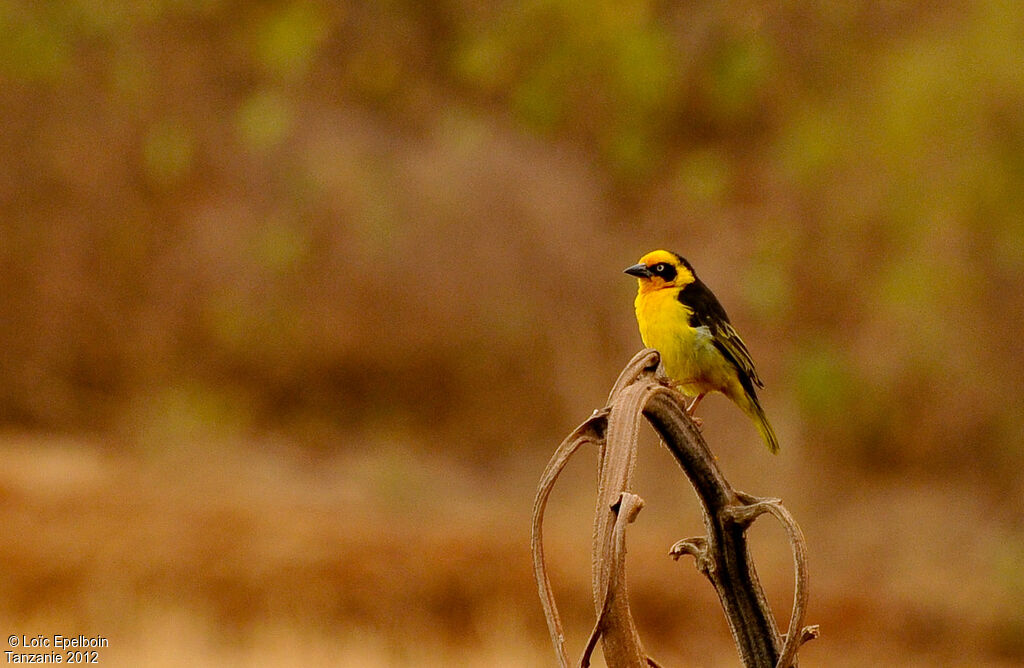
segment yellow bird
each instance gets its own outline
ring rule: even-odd
[[[731,324],[725,311],[709,288],[698,278],[690,264],[680,255],[664,250],[656,250],[643,256],[638,263],[625,269],[625,273],[637,277],[639,286],[635,304],[636,316],[644,345],[659,351],[665,373],[681,393],[694,398],[686,410],[691,415],[706,394],[717,391],[727,396],[752,419],[770,451],[777,454],[779,447],[778,440],[758,400],[754,386],[763,387],[747,348]]]

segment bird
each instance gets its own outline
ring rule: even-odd
[[[643,344],[660,352],[663,369],[671,385],[688,397],[694,397],[685,410],[692,417],[698,405],[707,394],[717,392],[724,394],[751,418],[770,452],[776,454],[779,449],[778,439],[760,403],[755,389],[764,387],[746,346],[732,325],[726,312],[710,289],[699,279],[690,263],[679,254],[664,250],[656,250],[642,256],[638,263],[625,269],[624,273],[636,277],[638,284],[635,311]]]

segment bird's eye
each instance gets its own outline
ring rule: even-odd
[[[650,267],[651,274],[660,278],[666,282],[670,282],[675,280],[677,272],[673,265],[666,263],[658,263]]]

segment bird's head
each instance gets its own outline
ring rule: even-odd
[[[638,279],[639,291],[643,293],[666,288],[684,287],[695,280],[695,276],[689,264],[681,255],[665,250],[655,250],[643,256],[638,263],[625,269],[624,273],[634,276]]]

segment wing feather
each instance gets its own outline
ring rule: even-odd
[[[759,387],[764,387],[763,382],[757,374],[752,358],[745,344],[730,322],[727,314],[715,296],[700,279],[696,279],[679,291],[678,300],[691,309],[691,327],[706,326],[714,338],[716,346],[741,374],[741,380],[747,380]]]

